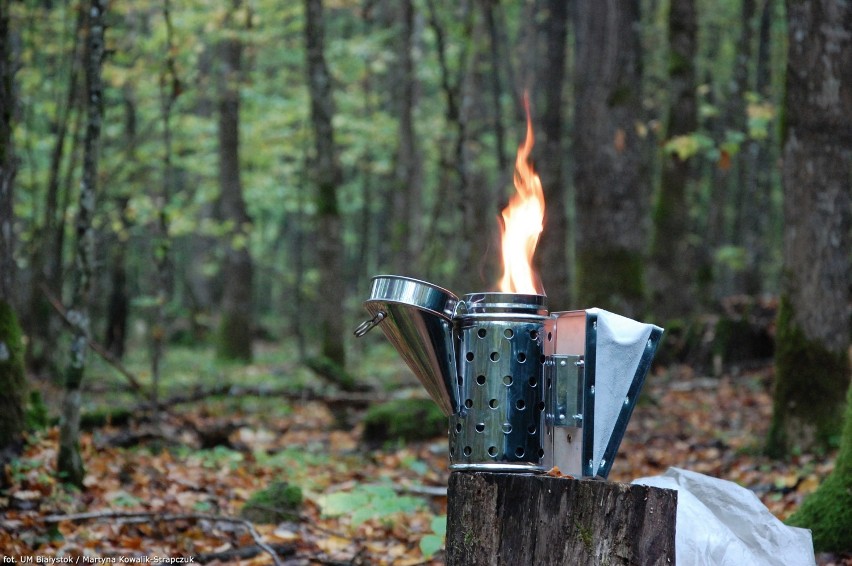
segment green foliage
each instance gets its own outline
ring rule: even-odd
[[[285,520],[296,520],[301,507],[303,498],[301,488],[283,481],[276,481],[266,488],[256,492],[248,499],[240,512],[240,516],[256,523],[275,523]]]
[[[324,516],[333,517],[348,516],[353,527],[357,526],[370,519],[389,520],[396,514],[416,511],[425,507],[425,502],[422,498],[398,495],[390,485],[358,485],[350,491],[333,493],[319,496],[318,503]]]
[[[697,132],[692,134],[676,136],[667,141],[664,146],[664,151],[671,154],[676,155],[682,160],[686,160],[700,153],[705,153],[715,149],[715,142],[708,136]]]
[[[243,454],[237,451],[228,448],[224,446],[217,446],[209,450],[200,450],[195,453],[196,457],[200,458],[204,467],[212,469],[221,469],[225,467],[233,469],[240,465],[244,459]]]
[[[774,103],[767,101],[762,101],[752,93],[747,94],[747,114],[748,136],[753,139],[758,140],[764,140],[768,138],[770,134],[770,127],[776,117],[776,109]]]
[[[715,252],[714,259],[716,264],[727,268],[735,272],[743,270],[746,266],[746,259],[747,251],[743,246],[728,245],[719,247]]]
[[[110,502],[117,507],[136,507],[142,504],[143,500],[125,491],[122,490],[117,492],[110,498]]]

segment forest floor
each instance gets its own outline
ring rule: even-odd
[[[233,392],[172,405],[153,420],[140,411],[128,423],[99,425],[83,433],[81,446],[87,472],[84,491],[68,490],[55,474],[58,434],[57,426],[30,436],[23,456],[6,470],[13,486],[0,493],[0,548],[4,563],[22,562],[21,557],[80,557],[77,564],[123,558],[158,563],[168,556],[215,564],[238,559],[247,564],[271,564],[274,551],[280,564],[443,564],[441,548],[446,509],[447,439],[372,448],[363,446],[357,409],[341,419],[347,399],[326,391],[336,402],[274,394],[250,395]],[[771,414],[772,367],[766,366],[711,378],[696,374],[688,367],[657,368],[648,378],[643,396],[635,411],[609,479],[620,482],[660,473],[672,465],[733,481],[754,491],[775,516],[785,519],[833,468],[834,455],[799,454],[784,462],[771,461],[759,454]],[[207,351],[179,351],[170,356],[163,398],[191,391],[198,383],[208,387],[234,382],[247,389],[259,385],[319,391],[315,376],[267,350],[250,366],[220,366]],[[298,486],[305,497],[300,509],[269,524],[240,519],[240,511],[251,495],[275,482]],[[101,363],[94,362],[88,379],[87,410],[133,404],[134,398],[124,390],[121,379]],[[371,385],[384,385],[396,395],[420,395],[415,381],[398,387],[400,368],[394,356],[385,351],[358,361],[377,375]],[[852,565],[852,557],[818,556],[818,564]],[[53,405],[55,391],[43,384],[39,386]]]

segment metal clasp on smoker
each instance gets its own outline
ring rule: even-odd
[[[553,426],[583,428],[583,389],[584,365],[583,356],[573,355],[553,355],[548,357],[544,369],[550,393],[548,421]]]

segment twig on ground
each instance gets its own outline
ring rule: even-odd
[[[266,543],[255,528],[252,522],[241,518],[208,514],[180,513],[127,512],[110,511],[97,511],[92,512],[62,515],[50,515],[40,519],[46,523],[57,523],[65,521],[73,522],[91,520],[117,519],[123,522],[156,521],[170,522],[183,520],[219,522],[224,522],[241,525],[249,532],[258,547],[269,554],[276,566],[282,566],[280,559],[275,550]]]
[[[252,558],[265,550],[255,544],[254,546],[240,547],[219,552],[215,552],[200,554],[195,557],[196,561],[200,563],[205,563],[215,561],[227,561],[247,559]],[[295,545],[289,544],[273,544],[269,547],[276,552],[279,556],[288,556],[294,554],[296,550]]]
[[[234,396],[276,397],[297,401],[316,401],[333,404],[367,405],[371,403],[385,401],[384,397],[374,394],[358,394],[354,393],[331,395],[325,395],[309,389],[298,391],[283,389],[274,389],[262,386],[256,387],[247,387],[236,384],[225,384],[207,388],[197,388],[192,392],[174,396],[161,402],[159,407],[172,406],[200,401],[210,397],[227,395]],[[138,410],[146,410],[152,407],[150,403],[141,403],[134,408]]]

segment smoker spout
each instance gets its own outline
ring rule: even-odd
[[[357,330],[355,335],[361,335],[377,324],[381,327],[385,335],[445,415],[449,416],[458,411],[459,405],[456,364],[452,340],[452,316],[459,299],[453,293],[430,283],[400,276],[383,275],[372,278],[370,296],[363,304],[373,318]]]

